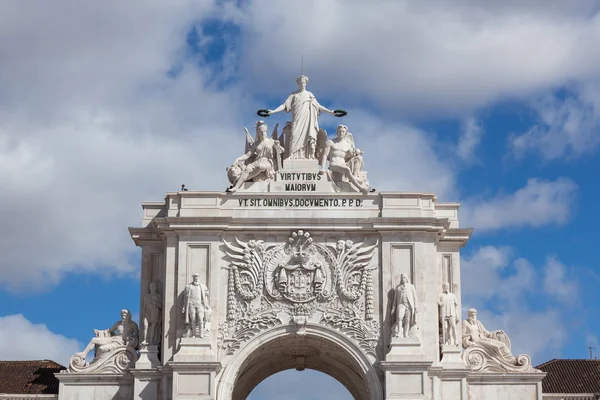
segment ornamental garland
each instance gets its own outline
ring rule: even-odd
[[[268,109],[261,109],[257,111],[257,115],[264,118],[270,116],[270,113]]]
[[[366,294],[365,298],[366,302],[366,307],[365,320],[371,320],[374,318],[373,291],[373,280],[371,271],[367,271],[365,268],[364,274],[366,274]]]
[[[233,270],[229,270],[228,288],[227,307],[227,320],[235,320],[236,314],[235,309],[236,305],[235,288],[234,290],[235,280],[235,274]]]

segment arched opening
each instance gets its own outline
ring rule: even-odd
[[[316,400],[324,399],[347,400],[353,400],[354,398],[348,390],[339,382],[335,379],[325,374],[314,370],[309,369],[300,372],[296,370],[286,370],[275,374],[267,378],[258,384],[252,391],[246,400],[265,400],[285,398],[292,400]]]
[[[308,369],[318,371],[328,375],[343,385],[355,400],[364,400],[382,398],[382,391],[380,379],[369,359],[353,341],[336,331],[320,325],[306,325],[306,335],[298,335],[294,326],[287,325],[273,328],[255,337],[236,353],[225,368],[220,379],[218,399],[246,399],[256,386],[269,377],[282,371],[293,369],[301,371]]]

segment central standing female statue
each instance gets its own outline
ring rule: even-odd
[[[283,111],[292,113],[292,122],[284,128],[285,140],[284,140],[286,152],[283,158],[298,159],[316,159],[315,155],[317,138],[317,133],[319,132],[318,117],[321,111],[329,113],[335,116],[334,112],[322,106],[311,92],[306,90],[306,86],[309,81],[308,77],[301,75],[296,80],[299,88],[296,92],[291,93],[285,102],[274,110],[268,110],[268,115],[274,114]]]

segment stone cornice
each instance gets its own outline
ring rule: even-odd
[[[426,371],[433,366],[434,362],[432,361],[400,361],[394,360],[396,361],[381,361],[380,366],[381,370],[386,371],[411,371]]]
[[[311,231],[363,231],[366,235],[392,233],[415,233],[435,236],[440,243],[454,245],[459,248],[465,246],[472,233],[473,229],[466,229],[450,228],[450,221],[446,218],[415,217],[411,218],[380,217],[370,218],[325,218],[313,219],[301,217],[293,218],[251,218],[235,219],[231,217],[155,217],[147,228],[129,228],[130,234],[137,246],[161,246],[166,236],[192,234],[200,232],[220,234],[225,231],[283,231],[296,228],[303,225],[310,226]]]
[[[128,228],[130,234],[136,245],[141,247],[148,246],[153,246],[160,247],[163,243],[162,239],[155,229],[151,226],[143,228],[134,228],[132,227]]]
[[[458,228],[454,229],[448,229],[440,239],[440,242],[446,244],[456,244],[456,246],[460,248],[465,246],[472,234],[473,230],[472,228]]]
[[[344,219],[334,218],[322,218],[312,220],[308,218],[253,218],[235,219],[231,217],[162,217],[153,219],[153,228],[131,228],[130,232],[135,241],[147,241],[160,240],[158,235],[152,233],[153,229],[162,234],[172,230],[181,235],[185,232],[212,231],[218,233],[225,231],[239,230],[252,231],[275,231],[295,229],[299,226],[305,225],[313,231],[360,231],[370,234],[389,232],[407,232],[436,235],[444,241],[461,243],[468,240],[471,230],[465,229],[449,229],[449,220],[444,218],[349,218]],[[448,234],[452,235],[446,240]]]
[[[128,372],[124,374],[118,373],[100,373],[96,374],[92,373],[54,373],[55,377],[62,383],[67,383],[70,385],[84,385],[82,386],[93,384],[94,386],[103,385],[111,385],[124,383],[125,384],[132,384],[134,378],[131,373]]]
[[[521,372],[499,373],[489,372],[477,373],[471,372],[467,377],[468,383],[471,385],[486,384],[511,384],[528,382],[529,383],[541,383],[546,374],[545,372],[538,371],[540,372]]]
[[[214,372],[218,374],[221,370],[222,366],[221,362],[196,362],[198,361],[190,362],[181,362],[169,361],[167,364],[173,372],[188,371],[196,371],[200,370],[205,371],[210,371]]]

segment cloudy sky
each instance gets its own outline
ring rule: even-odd
[[[88,341],[94,329],[110,325],[122,306],[139,312],[139,253],[128,235],[127,227],[141,225],[141,201],[158,201],[184,183],[193,190],[221,190],[227,186],[224,167],[243,150],[243,127],[253,124],[257,108],[275,108],[293,89],[304,58],[304,73],[310,77],[309,87],[327,107],[347,109],[345,121],[364,153],[371,184],[379,190],[436,192],[440,201],[461,201],[461,226],[476,229],[462,255],[464,307],[477,307],[487,328],[507,330],[516,352],[528,352],[537,364],[556,357],[587,358],[589,345],[600,353],[598,311],[600,302],[597,241],[600,151],[600,0],[522,0],[483,2],[475,0],[376,0],[228,1],[224,0],[38,1],[3,0],[0,4],[0,198],[0,359],[53,359],[63,364]],[[350,398],[338,382],[312,372],[275,375],[261,384],[250,398],[282,398],[277,388],[293,386],[331,391],[327,398]],[[339,121],[324,115],[321,123],[329,130]]]

